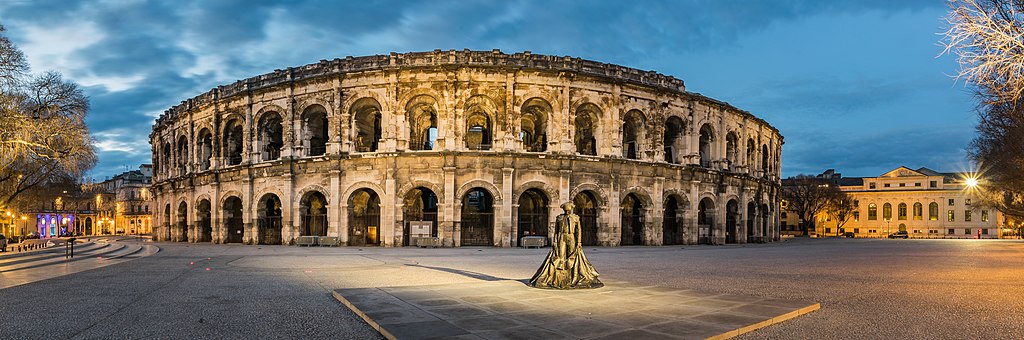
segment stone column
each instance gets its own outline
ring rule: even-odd
[[[513,201],[513,180],[514,168],[502,168],[502,199],[500,203],[499,215],[495,217],[500,219],[500,228],[496,228],[497,237],[495,239],[501,247],[510,247],[513,243],[515,237],[512,233],[514,228],[512,223],[513,215],[513,203],[518,203]]]

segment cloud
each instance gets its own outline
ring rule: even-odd
[[[929,59],[937,52],[905,51],[898,48],[925,38],[898,35],[905,28],[936,26],[946,4],[935,0],[794,1],[568,1],[513,0],[507,1],[366,1],[350,2],[302,0],[288,2],[233,0],[193,2],[18,0],[0,2],[0,22],[8,28],[8,35],[25,51],[36,73],[52,69],[81,84],[91,99],[93,109],[87,121],[96,137],[101,162],[93,172],[113,175],[123,170],[122,165],[149,162],[147,137],[155,114],[216,86],[279,69],[340,57],[398,52],[461,49],[517,51],[574,56],[675,75],[710,97],[725,100],[765,118],[786,135],[783,171],[817,169],[832,161],[856,169],[873,169],[875,148],[890,149],[899,142],[916,151],[907,159],[925,162],[943,162],[920,155],[952,157],[963,148],[956,145],[971,136],[955,127],[965,119],[952,113],[964,109],[963,97],[943,96],[950,88],[940,79],[921,76],[946,66]],[[888,66],[861,70],[856,67],[866,59]],[[907,124],[917,124],[919,129],[945,131],[939,135],[917,132]],[[942,139],[933,153],[922,147],[935,138]],[[830,148],[848,149],[848,157],[836,158]],[[939,117],[936,122],[917,122],[927,112]],[[900,140],[891,136],[899,131],[915,138]],[[852,128],[837,133],[829,124]],[[830,147],[817,146],[822,139],[829,140]],[[809,126],[826,132],[807,132]],[[934,46],[933,34],[926,43]]]

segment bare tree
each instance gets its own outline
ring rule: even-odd
[[[826,208],[826,213],[836,224],[836,235],[840,236],[840,229],[853,218],[853,214],[857,210],[851,197],[845,193],[840,191],[831,198]]]
[[[788,209],[797,214],[802,221],[801,229],[806,236],[809,230],[814,230],[816,222],[814,218],[824,211],[835,198],[841,194],[838,186],[834,185],[826,179],[808,175],[800,175],[783,180],[783,197],[788,201]]]
[[[950,0],[951,11],[946,20],[950,24],[943,37],[944,53],[957,54],[960,67],[957,77],[982,89],[987,102],[1008,102],[1015,103],[1020,100],[1024,89],[1024,14],[1024,0]]]
[[[52,181],[60,181],[67,177],[76,178],[95,165],[96,159],[91,137],[84,120],[89,108],[88,100],[77,84],[63,80],[59,73],[49,72],[30,79],[26,77],[27,69],[23,54],[5,36],[0,36],[0,209],[4,209],[14,203],[18,196],[39,186],[45,186]]]

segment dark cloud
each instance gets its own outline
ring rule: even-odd
[[[20,44],[31,42],[58,50],[62,42],[40,42],[25,34],[27,27],[49,28],[82,23],[92,24],[103,38],[86,47],[69,52],[51,65],[33,65],[35,69],[55,66],[68,77],[86,83],[94,110],[87,121],[105,149],[93,174],[108,176],[148,161],[148,150],[138,150],[149,132],[153,114],[214,87],[277,69],[345,56],[442,49],[501,49],[507,52],[531,50],[535,53],[575,56],[677,75],[700,88],[714,89],[704,94],[731,102],[768,120],[785,134],[784,175],[835,167],[845,172],[865,171],[871,174],[894,163],[938,167],[949,159],[962,158],[962,147],[973,132],[965,125],[966,132],[951,127],[949,113],[943,118],[948,122],[924,124],[925,130],[900,127],[848,128],[858,124],[870,126],[898,111],[939,110],[960,98],[934,98],[944,86],[931,79],[845,72],[772,78],[757,69],[729,80],[709,72],[696,72],[698,81],[684,77],[687,69],[726,68],[730,65],[686,65],[693,53],[732,54],[741,40],[777,26],[814,17],[839,17],[872,12],[883,18],[894,13],[942,12],[944,2],[931,0],[795,1],[728,0],[724,1],[551,1],[529,0],[493,1],[273,1],[233,0],[188,2],[166,1],[112,1],[14,0],[0,3],[0,24],[6,25],[13,40]],[[830,62],[852,64],[857,55],[836,55]],[[792,63],[771,65],[764,70],[803,67]],[[748,55],[739,62],[758,63],[759,55]],[[914,121],[921,115],[908,115],[896,120]],[[808,126],[826,130],[808,134]],[[829,130],[836,125],[850,130]]]

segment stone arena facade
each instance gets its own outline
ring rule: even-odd
[[[350,57],[281,70],[218,87],[167,110],[157,120],[150,136],[153,154],[154,236],[157,240],[255,244],[293,244],[303,236],[337,237],[341,244],[355,246],[405,246],[427,239],[442,246],[517,246],[523,236],[551,236],[561,202],[574,201],[582,221],[584,244],[604,246],[766,242],[779,239],[779,166],[783,136],[767,122],[726,103],[686,91],[683,81],[656,73],[575,58],[519,53],[440,50],[429,52]]]

